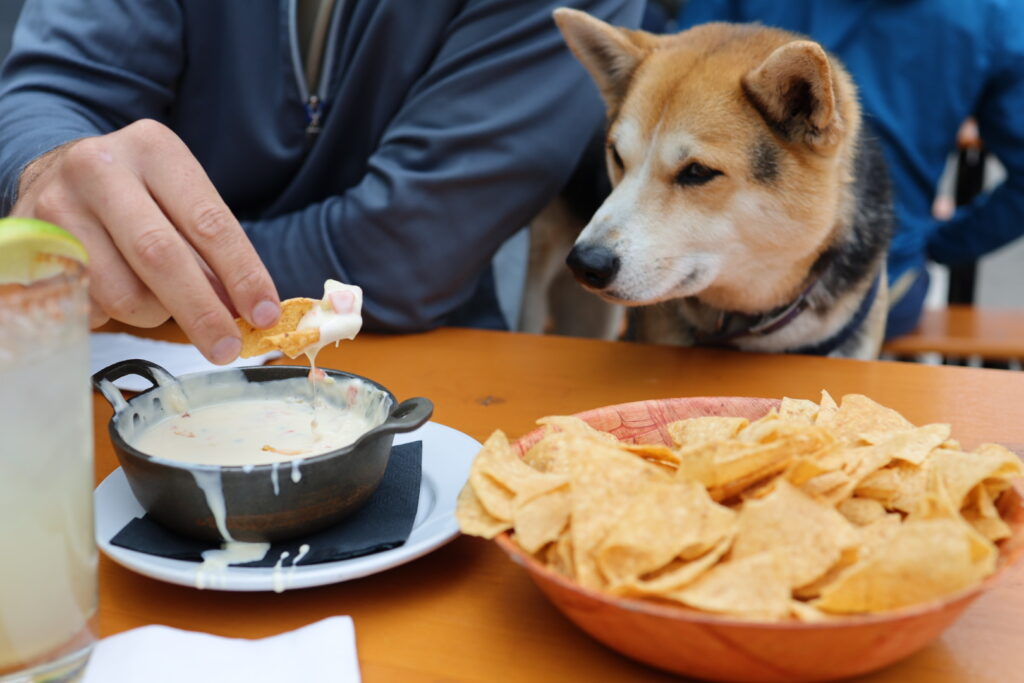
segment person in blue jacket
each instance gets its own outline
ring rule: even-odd
[[[0,73],[0,210],[50,220],[78,235],[89,249],[94,325],[108,318],[150,327],[172,316],[213,362],[230,362],[241,348],[233,312],[264,328],[279,316],[279,296],[318,296],[329,277],[363,287],[366,329],[415,332],[442,324],[502,327],[489,266],[494,251],[561,189],[604,112],[591,82],[567,49],[551,18],[552,8],[568,3],[613,23],[636,27],[643,9],[642,0],[428,0],[28,0],[15,31],[12,50]]]
[[[891,306],[886,335],[890,338],[910,331],[918,321],[928,287],[927,258],[952,266],[965,264],[1024,235],[1024,3],[1014,0],[689,0],[678,13],[679,30],[708,21],[754,21],[808,35],[841,59],[855,79],[868,120],[883,146],[893,183],[897,227],[888,258]],[[938,182],[962,121],[972,115],[976,117],[983,141],[1007,168],[1007,179],[997,189],[957,212],[950,221],[940,222],[932,217],[931,208]]]

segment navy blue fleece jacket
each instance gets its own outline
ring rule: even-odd
[[[408,332],[447,323],[488,325],[497,309],[492,296],[480,306],[490,258],[501,243],[531,218],[566,181],[587,141],[605,116],[594,85],[566,47],[550,16],[556,5],[574,5],[613,23],[636,26],[642,11],[642,0],[337,0],[321,81],[312,94],[298,75],[293,0],[28,0],[14,36],[13,48],[0,73],[0,210],[10,210],[22,168],[39,155],[73,139],[112,132],[138,119],[153,118],[169,126],[184,140],[242,223],[283,296],[317,296],[325,279],[334,278],[364,287],[366,328]],[[321,131],[309,135],[310,93],[320,100]]]

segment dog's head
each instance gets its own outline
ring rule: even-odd
[[[861,116],[855,89],[846,71],[817,44],[794,34],[757,25],[706,24],[672,36],[660,36],[613,27],[577,10],[559,9],[554,17],[570,47],[597,83],[608,108],[607,162],[614,189],[579,237],[568,261],[578,280],[610,301],[638,306],[691,295],[714,307],[754,313],[772,308],[794,296],[850,205],[851,168]]]

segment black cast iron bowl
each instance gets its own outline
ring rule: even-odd
[[[269,392],[302,390],[309,368],[294,366],[268,366],[193,373],[176,378],[154,363],[138,359],[119,362],[96,373],[91,380],[116,410],[107,427],[114,449],[135,497],[148,514],[169,529],[194,538],[215,541],[275,542],[302,536],[335,524],[362,506],[376,490],[384,474],[395,434],[412,431],[428,421],[434,408],[427,398],[412,398],[400,403],[387,388],[365,377],[330,369],[324,371],[337,382],[361,382],[379,406],[381,422],[348,446],[301,460],[299,481],[293,481],[289,463],[256,465],[243,467],[196,464],[153,457],[134,448],[130,442],[133,434],[181,410],[181,394],[176,394],[175,385],[192,401],[196,395],[225,391],[237,382],[249,390]],[[226,539],[217,526],[207,498],[197,482],[197,475],[206,482],[219,477],[225,508],[226,529],[232,539]],[[127,401],[112,382],[132,373],[146,378],[154,386]],[[302,384],[284,382],[298,378]]]

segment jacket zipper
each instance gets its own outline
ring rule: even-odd
[[[297,0],[289,0],[289,33],[293,70],[305,114],[307,142],[311,143],[316,138],[320,131],[327,104],[329,86],[340,29],[340,19],[345,4],[344,0],[336,0],[321,61],[321,69],[315,92],[311,92],[305,76],[298,37]]]

